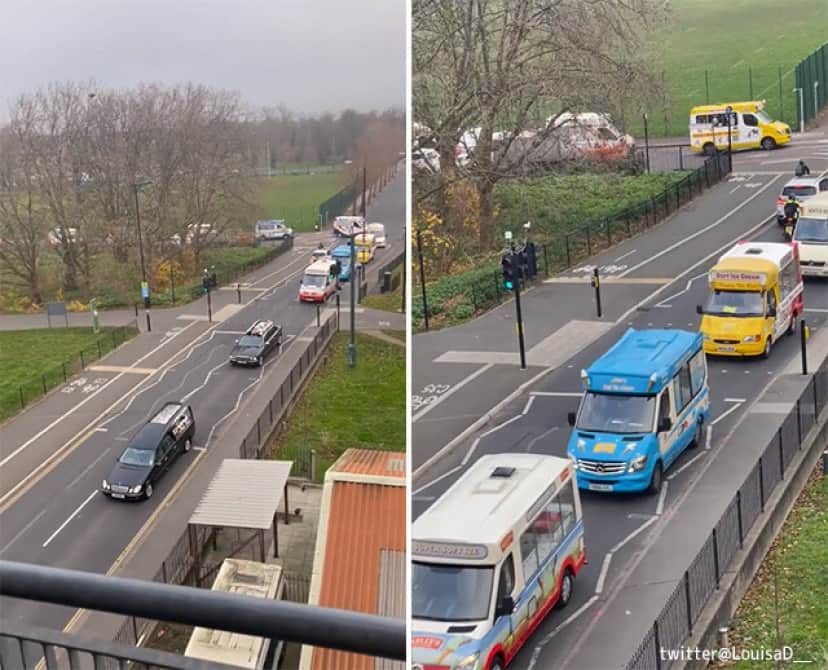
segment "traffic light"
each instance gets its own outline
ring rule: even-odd
[[[517,255],[519,278],[522,279],[528,279],[531,275],[529,274],[528,257],[524,248],[523,250],[519,251]]]
[[[206,273],[203,277],[202,282],[203,290],[204,294],[208,294],[211,284],[210,278]]]
[[[508,253],[502,257],[502,263],[503,285],[506,290],[514,290],[516,282],[518,278],[518,270],[516,266],[514,254]]]

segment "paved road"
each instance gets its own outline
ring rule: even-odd
[[[222,425],[239,410],[280,360],[277,354],[261,369],[230,368],[226,359],[235,339],[255,318],[272,318],[283,325],[287,337],[282,350],[289,349],[303,330],[315,322],[315,307],[298,303],[296,280],[306,265],[315,239],[302,238],[291,253],[281,257],[279,268],[250,277],[246,304],[219,307],[213,324],[194,318],[198,313],[179,314],[177,330],[163,335],[156,333],[140,335],[132,348],[121,348],[103,362],[105,367],[87,370],[83,384],[66,385],[0,428],[0,558],[105,573],[165,497],[175,481],[200,450],[210,450]],[[152,500],[136,504],[124,504],[105,498],[96,491],[135,429],[165,401],[182,399],[192,404],[196,422],[195,449],[181,457],[157,487]],[[397,253],[403,236],[405,186],[401,174],[368,207],[370,219],[386,222],[391,243],[376,259],[375,266]],[[51,628],[62,628],[73,614],[70,609],[6,599],[0,601],[1,616]],[[49,465],[49,458],[59,453],[60,457]]]
[[[695,306],[706,298],[705,275],[720,254],[740,238],[782,241],[778,226],[770,219],[776,194],[790,174],[760,174],[758,158],[774,161],[781,152],[754,155],[744,161],[753,171],[749,176],[738,161],[736,178],[713,189],[663,226],[622,244],[585,265],[530,291],[525,302],[529,370],[520,371],[514,351],[514,305],[506,304],[470,324],[439,333],[419,335],[414,338],[414,464],[413,516],[419,516],[480,454],[527,450],[564,456],[569,435],[566,413],[577,409],[581,386],[578,374],[613,343],[627,327],[645,328],[672,327],[694,330],[699,326]],[[780,340],[768,361],[709,360],[713,420],[706,448],[688,452],[668,472],[668,485],[659,497],[583,495],[589,563],[578,580],[572,602],[565,613],[554,613],[544,622],[515,661],[515,668],[586,667],[578,663],[588,656],[590,667],[617,667],[625,662],[599,632],[600,626],[585,628],[596,619],[629,640],[640,640],[652,621],[626,615],[623,606],[605,612],[606,594],[624,584],[632,556],[650,549],[640,528],[668,513],[717,451],[717,446],[746,410],[746,405],[798,355],[798,337]],[[816,333],[824,328],[828,310],[828,284],[817,281],[806,284],[806,318]],[[603,283],[604,319],[596,319],[592,288],[583,280],[595,264],[609,280]],[[828,168],[828,154],[807,157],[814,173]],[[513,393],[513,400],[496,408],[499,401]],[[684,559],[679,546],[673,559]],[[733,481],[732,492],[742,483]]]

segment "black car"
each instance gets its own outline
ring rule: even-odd
[[[267,320],[260,320],[253,323],[236,343],[229,357],[231,365],[248,365],[261,366],[265,357],[281,345],[282,337],[282,327]]]
[[[133,499],[150,498],[153,494],[153,485],[172,464],[178,455],[191,449],[195,430],[195,424],[191,406],[178,402],[168,402],[134,435],[117,461],[108,478],[103,480],[100,490],[107,496],[117,499]]]

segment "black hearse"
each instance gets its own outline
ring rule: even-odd
[[[231,365],[246,365],[261,366],[264,358],[281,345],[282,335],[282,327],[269,320],[258,320],[247,329],[241,339],[237,340],[229,358]]]
[[[152,497],[154,484],[172,464],[178,455],[191,449],[195,430],[194,417],[190,406],[180,402],[168,402],[132,437],[123,453],[119,457],[108,478],[103,480],[100,490],[107,496],[117,499],[145,499]]]

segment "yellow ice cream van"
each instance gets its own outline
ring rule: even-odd
[[[728,356],[768,356],[774,342],[785,333],[791,334],[795,331],[797,318],[804,310],[803,297],[804,289],[796,244],[742,241],[721,257],[708,274],[710,294],[705,306],[697,305],[697,312],[702,315],[700,330],[703,336],[703,349],[708,354]]]
[[[693,107],[690,111],[690,130],[691,150],[711,156],[717,151],[728,151],[728,107],[730,111],[729,127],[731,138],[730,143],[733,150],[758,149],[770,150],[789,143],[791,139],[791,130],[789,125],[772,119],[764,110],[764,101],[721,103]]]

